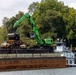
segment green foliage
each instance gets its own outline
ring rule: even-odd
[[[57,0],[42,0],[39,4],[37,9],[35,10],[38,10],[34,12],[33,16],[35,20],[35,21],[37,24],[41,33],[45,35],[47,34],[45,33],[50,33],[50,36],[55,37],[62,38],[63,36],[68,39],[71,39],[76,38],[76,33],[75,35],[76,31],[76,16],[75,18],[76,14],[76,10],[72,9],[74,8],[69,8],[68,6],[64,6],[64,3],[60,1],[59,3]]]
[[[56,0],[42,0],[40,4],[38,6],[37,11],[34,12],[33,16],[35,20],[35,21],[37,24],[42,35],[43,34],[50,32],[50,36],[56,37],[60,37],[61,38],[64,34],[66,31],[65,32],[65,27],[63,19],[63,17],[60,11],[61,11],[63,6],[64,6],[63,2],[59,2]]]
[[[29,7],[28,8],[29,12],[31,13],[34,20],[36,24],[39,29],[40,34],[41,32],[41,37],[44,38],[46,36],[57,38],[58,36],[58,38],[62,38],[63,36],[68,39],[76,39],[76,33],[75,35],[76,31],[76,10],[72,8],[67,7],[69,6],[64,6],[64,2],[60,1],[59,3],[58,0],[41,0],[41,2],[40,3],[36,2],[31,3]],[[17,20],[21,18],[24,14],[23,12],[19,11],[19,13],[9,19],[10,18],[4,17],[3,22],[3,27],[5,27],[7,32],[9,33],[11,32],[15,32],[20,34],[22,40],[24,40],[28,42],[28,43],[32,43],[30,42],[32,41],[33,44],[35,44],[35,42],[33,42],[35,40],[30,40],[31,39],[27,38],[28,33],[31,31],[32,31],[32,29],[30,25],[29,24],[28,20],[26,20],[20,23],[19,27],[18,27],[14,29],[13,26],[13,25],[16,21]],[[4,38],[7,36],[3,36]]]
[[[39,3],[38,2],[34,2],[31,4],[30,5],[28,8],[30,14],[33,14],[33,11],[34,13],[37,8]]]
[[[17,28],[15,30],[13,27],[14,24],[16,20],[17,20],[23,16],[25,14],[23,12],[19,11],[19,14],[16,14],[15,18],[13,15],[13,17],[9,19],[6,17],[4,17],[3,22],[3,26],[6,27],[9,33],[15,32]]]
[[[5,27],[1,27],[0,30],[0,44],[7,39],[7,29]]]
[[[16,32],[19,33],[22,38],[27,37],[27,36],[32,29],[31,28],[27,20],[26,21],[24,20],[17,29]]]

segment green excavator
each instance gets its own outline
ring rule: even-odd
[[[32,30],[35,35],[35,38],[38,44],[43,46],[46,45],[52,45],[53,44],[53,40],[50,36],[50,38],[42,39],[41,38],[37,27],[33,19],[29,14],[30,13],[26,13],[24,16],[17,21],[15,22],[13,27],[15,28],[23,21],[28,18],[28,20],[31,26],[32,26]]]

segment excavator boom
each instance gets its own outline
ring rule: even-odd
[[[25,14],[22,18],[15,22],[17,23],[14,24],[14,28],[18,26],[21,22],[27,18],[29,18],[29,22],[32,27],[33,30],[32,30],[35,34],[35,38],[38,44],[44,45],[42,44],[44,44],[41,38],[40,39],[40,35],[38,29],[35,24],[35,23],[30,15],[28,14],[29,13]]]
[[[31,16],[30,17],[29,13],[26,13],[24,16],[17,21],[16,22],[14,25],[14,28],[18,26],[22,21],[28,18],[29,22],[32,27],[32,31],[34,32],[35,36],[35,38],[38,44],[43,45],[49,45],[53,44],[53,40],[50,38],[49,38],[42,40],[39,33],[38,28],[37,28],[35,23]]]

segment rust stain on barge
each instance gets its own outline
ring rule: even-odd
[[[37,58],[39,57],[35,58],[5,58],[7,59],[3,58],[5,59],[0,59],[0,70],[21,70],[26,69],[24,70],[28,69],[26,70],[31,69],[41,69],[54,68],[65,68],[66,66],[66,58],[64,57],[43,57]]]

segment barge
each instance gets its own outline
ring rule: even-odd
[[[49,46],[43,46],[41,47],[37,46],[30,48],[29,48],[19,40],[19,36],[14,34],[10,34],[9,36],[9,40],[8,40],[4,43],[1,44],[0,51],[0,71],[11,70],[21,70],[26,69],[24,70],[33,69],[41,69],[56,68],[65,68],[67,67],[66,63],[67,65],[67,60],[68,60],[65,54],[66,53],[57,52],[59,53],[55,52],[54,51],[53,47]]]
[[[24,56],[23,58],[21,57],[22,58],[18,57],[15,56],[16,57],[6,58],[6,56],[5,56],[2,58],[0,58],[0,71],[13,70],[30,70],[34,69],[32,70],[37,69],[43,69],[56,68],[66,68],[66,58],[64,57],[45,57],[41,55],[40,56],[40,57],[33,55],[32,56],[34,57],[29,56],[31,57],[28,57],[25,58]],[[12,55],[14,56],[14,54]]]

